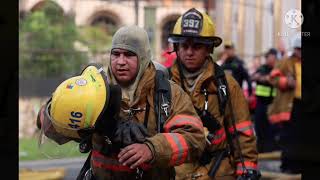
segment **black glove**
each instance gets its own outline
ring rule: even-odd
[[[119,145],[121,147],[119,148],[125,147],[132,144],[137,143],[142,143],[146,140],[144,139],[149,136],[146,128],[141,124],[132,120],[122,120],[118,122],[116,127],[116,131],[113,137],[113,141],[114,143]]]
[[[197,113],[201,119],[203,123],[203,126],[208,128],[209,132],[214,134],[215,132],[216,131],[222,128],[222,127],[219,123],[218,121],[209,111],[205,110],[201,110],[197,108],[195,108],[197,112]]]
[[[259,180],[261,176],[261,175],[260,171],[252,170],[248,170],[247,173],[243,174],[236,179],[239,180]]]

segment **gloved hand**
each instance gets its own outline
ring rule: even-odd
[[[248,170],[248,172],[240,176],[238,176],[237,180],[259,180],[261,176],[261,175],[260,171],[252,170]]]
[[[113,140],[114,143],[119,145],[121,147],[119,148],[125,147],[132,144],[137,143],[142,143],[146,140],[144,139],[149,136],[149,135],[146,128],[141,124],[132,120],[121,120],[117,123],[116,130],[116,131],[114,135]]]
[[[293,76],[291,75],[287,77],[288,81],[287,84],[288,82],[288,88],[293,89],[295,88],[296,84],[296,82]]]

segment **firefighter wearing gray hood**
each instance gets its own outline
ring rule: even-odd
[[[156,90],[156,69],[154,63],[150,63],[152,58],[148,35],[145,30],[136,26],[126,26],[121,28],[113,35],[112,46],[108,67],[107,75],[111,84],[120,86],[122,93],[121,105],[119,115],[119,121],[123,122],[128,125],[116,130],[115,137],[112,143],[124,141],[124,146],[108,154],[101,151],[103,146],[108,146],[103,138],[95,134],[92,141],[91,174],[97,179],[153,179],[158,180],[174,179],[175,174],[174,170],[174,166],[179,165],[185,162],[191,162],[198,159],[205,146],[205,141],[202,123],[194,109],[191,101],[189,97],[179,86],[168,80],[168,84],[171,96],[167,109],[159,109],[160,113],[156,112],[157,103],[155,96],[158,95]],[[130,128],[132,124],[138,125],[145,136],[144,138],[137,138]],[[159,124],[157,120],[160,116],[166,118],[159,131]],[[141,139],[137,142],[130,142],[130,139]]]

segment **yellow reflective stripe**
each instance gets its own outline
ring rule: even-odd
[[[272,89],[271,87],[262,85],[257,85],[256,87],[255,94],[258,96],[269,97],[270,95],[270,93]],[[275,90],[273,90],[272,95],[274,94]]]
[[[276,88],[273,88],[272,95],[274,98],[276,95]]]
[[[92,102],[90,102],[87,104],[86,111],[86,116],[85,120],[84,125],[85,128],[89,128],[91,125],[91,117],[93,113],[94,106],[93,106]]]

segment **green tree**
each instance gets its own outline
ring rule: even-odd
[[[19,65],[20,71],[19,76],[24,78],[37,77],[58,77],[56,76],[64,77],[77,74],[87,62],[87,54],[74,49],[74,42],[80,38],[74,21],[74,17],[70,16],[64,15],[61,8],[51,1],[46,1],[42,8],[29,14],[23,19],[19,21]]]
[[[98,54],[103,53],[108,49],[111,48],[112,36],[112,35],[105,31],[105,30],[102,25],[100,26],[85,26],[80,28],[79,31],[81,36],[80,41],[82,43],[87,46],[92,54],[94,55]]]

